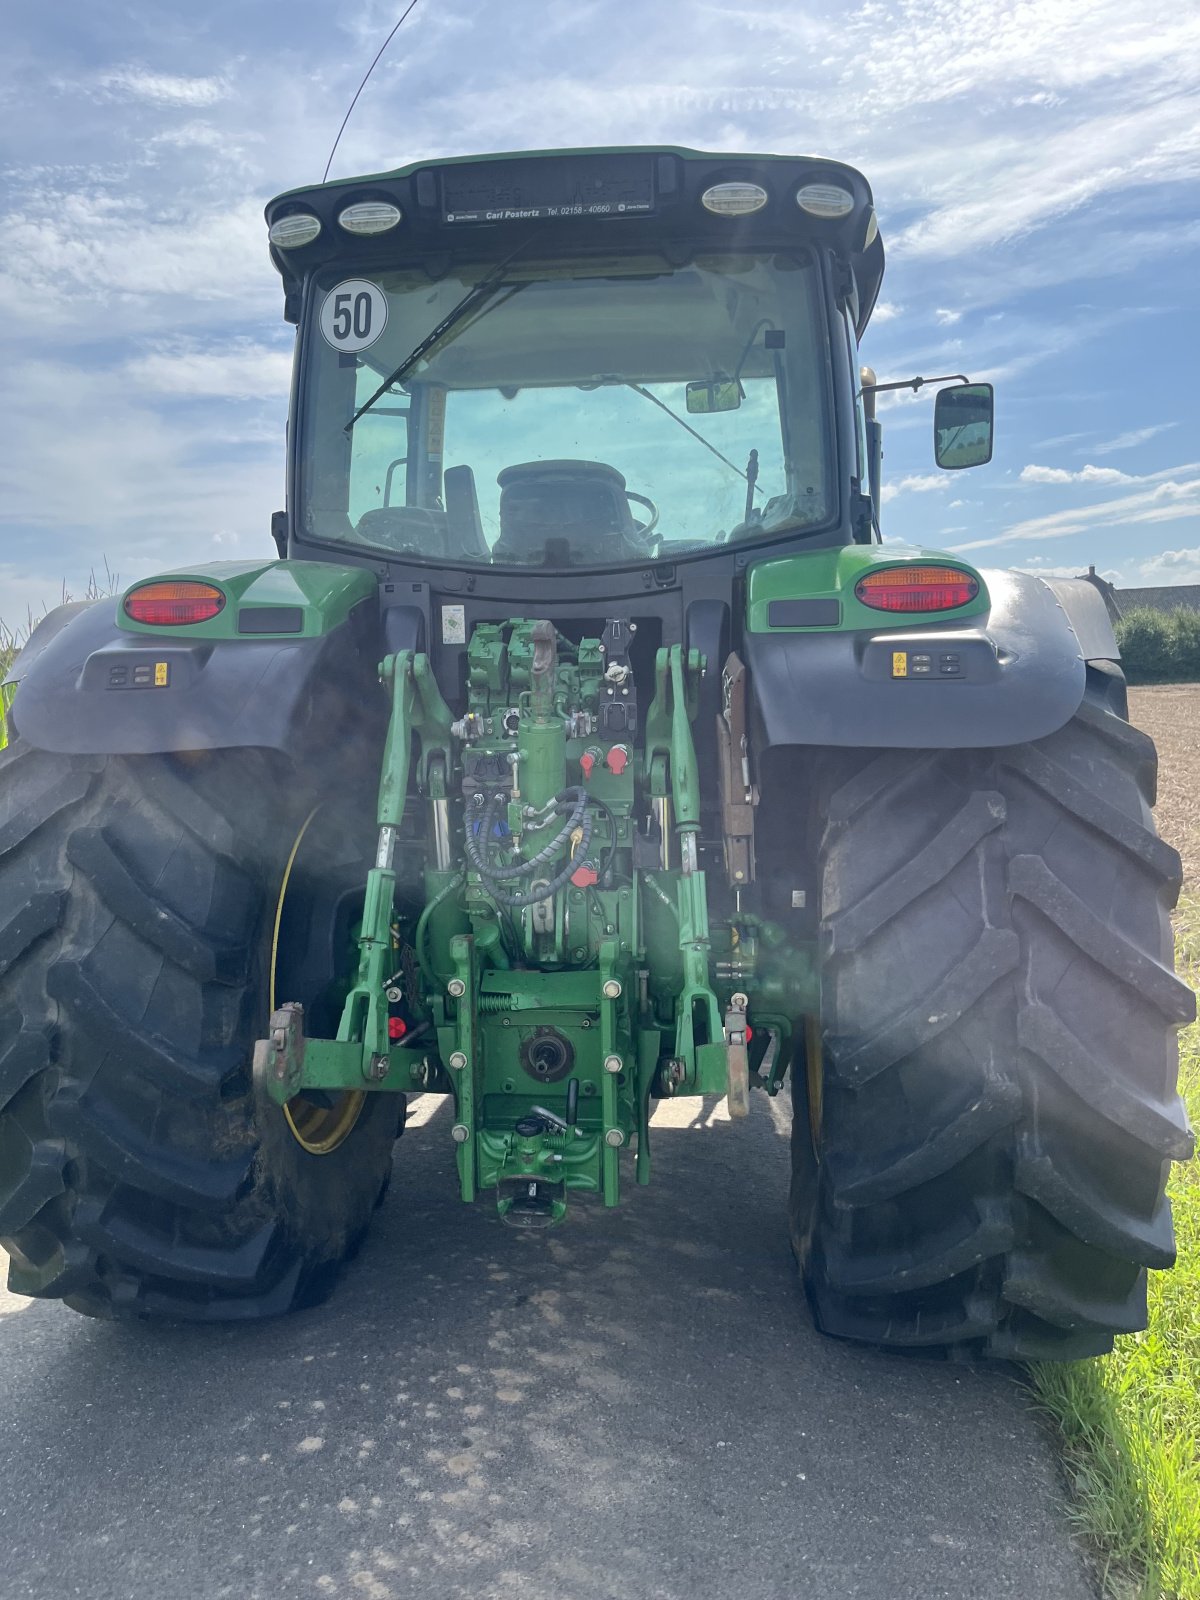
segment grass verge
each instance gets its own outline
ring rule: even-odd
[[[6,676],[17,648],[16,641],[8,631],[0,623],[0,683]],[[6,714],[10,696],[9,692],[0,687],[0,750],[6,747],[8,740]]]
[[[1200,1160],[1174,1168],[1170,1189],[1180,1258],[1173,1272],[1150,1274],[1149,1326],[1144,1333],[1119,1339],[1112,1355],[1096,1361],[1031,1367],[1034,1392],[1061,1432],[1067,1472],[1075,1494],[1073,1521],[1100,1565],[1106,1593],[1127,1600],[1200,1600]],[[1200,896],[1183,903],[1176,931],[1180,975],[1200,988]],[[1200,1022],[1181,1035],[1181,1088],[1193,1125],[1200,1126]]]

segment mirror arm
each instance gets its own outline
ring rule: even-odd
[[[965,384],[972,381],[963,374],[951,374],[929,379],[918,377],[912,379],[882,383],[871,383],[862,385],[863,392],[879,392],[909,389],[915,393],[922,387],[928,384],[958,381]]]

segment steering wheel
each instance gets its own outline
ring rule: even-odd
[[[649,536],[657,526],[660,515],[659,509],[655,503],[646,496],[625,490],[625,495],[628,500],[644,507],[650,512],[650,520],[645,524],[634,523],[634,531],[649,542]]]

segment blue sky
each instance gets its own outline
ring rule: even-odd
[[[996,382],[999,435],[993,464],[971,473],[938,473],[931,463],[931,401],[906,396],[885,408],[885,532],[1034,571],[1077,571],[1090,562],[1125,584],[1200,582],[1200,445],[1195,381],[1200,242],[1200,8],[1149,0],[986,0],[718,5],[679,0],[421,0],[364,93],[337,154],[334,176],[470,151],[620,142],[829,154],[860,166],[872,183],[890,260],[883,298],[863,351],[883,379],[958,370]],[[179,561],[268,555],[268,515],[282,503],[284,422],[291,339],[266,247],[261,205],[276,191],[320,177],[331,141],[364,68],[399,13],[398,0],[202,0],[197,6],[132,0],[8,0],[0,84],[0,618],[18,625],[106,561],[125,581]]]

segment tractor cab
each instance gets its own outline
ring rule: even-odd
[[[444,567],[559,570],[660,566],[786,539],[826,545],[869,536],[867,444],[855,346],[878,290],[883,258],[868,184],[851,168],[825,161],[635,149],[450,161],[286,194],[267,208],[274,258],[285,280],[287,313],[301,328],[287,530],[295,553],[337,559],[349,549]]]

